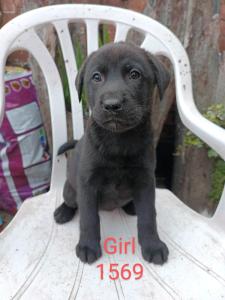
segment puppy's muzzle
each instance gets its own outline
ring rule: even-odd
[[[122,103],[119,99],[113,98],[108,99],[104,100],[102,104],[103,108],[103,110],[107,112],[111,112],[116,113],[122,110]]]

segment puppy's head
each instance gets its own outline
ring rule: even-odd
[[[154,57],[151,54],[140,48],[131,44],[121,42],[106,45],[90,55],[83,64],[76,78],[76,86],[80,100],[83,88],[85,89],[92,112],[92,116],[96,123],[106,129],[115,132],[123,132],[137,126],[149,112],[154,86],[158,87],[160,98],[162,99],[165,90],[169,82],[169,74],[163,65]]]

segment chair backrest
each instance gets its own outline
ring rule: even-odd
[[[9,53],[17,49],[26,49],[34,56],[43,72],[47,85],[49,96],[51,114],[53,145],[53,164],[51,189],[59,187],[62,188],[63,177],[59,174],[65,174],[65,170],[66,166],[64,158],[56,156],[57,150],[67,139],[65,107],[63,91],[59,73],[54,61],[46,47],[37,34],[35,30],[35,26],[50,23],[54,26],[57,32],[64,58],[69,85],[70,90],[73,120],[73,133],[75,139],[79,139],[83,133],[83,121],[82,108],[77,95],[74,84],[77,71],[76,61],[70,34],[68,27],[69,22],[78,21],[84,22],[87,34],[87,46],[88,54],[98,49],[99,45],[98,41],[99,23],[106,23],[113,24],[116,30],[114,42],[125,40],[130,29],[135,29],[144,34],[144,41],[140,46],[155,54],[160,54],[169,58],[174,68],[177,104],[180,116],[184,124],[213,148],[225,159],[225,131],[207,120],[199,113],[194,103],[192,92],[191,71],[188,57],[185,50],[180,42],[174,34],[164,26],[156,21],[144,15],[128,10],[108,6],[77,4],[67,4],[40,8],[26,13],[17,17],[4,26],[0,32],[0,40],[1,44],[0,51],[0,116],[3,117],[4,95],[4,90],[3,77],[5,61]],[[220,205],[225,207],[225,196]]]

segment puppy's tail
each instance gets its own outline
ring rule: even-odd
[[[78,141],[77,140],[73,140],[68,142],[67,142],[60,146],[60,148],[58,150],[57,155],[60,155],[69,150],[74,149],[76,144],[77,144]]]

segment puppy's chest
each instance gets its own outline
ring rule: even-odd
[[[124,168],[108,168],[104,170],[99,171],[99,175],[100,183],[99,189],[101,193],[101,196],[99,205],[100,209],[109,210],[113,209],[117,207],[121,207],[128,203],[128,202],[132,200],[134,194],[134,190],[140,189],[144,184],[143,178],[145,171],[141,168],[122,167]]]
[[[136,187],[141,186],[146,182],[146,180],[149,176],[149,172],[147,168],[140,164],[135,164],[135,162],[124,163],[118,162],[120,163],[112,163],[108,162],[107,166],[97,166],[93,171],[92,176],[92,180],[94,180],[96,184],[102,187],[113,186],[117,190],[123,190],[126,186],[126,188],[131,189]]]
[[[100,192],[99,207],[104,210],[109,210],[113,209],[117,207],[121,207],[131,201],[136,190],[140,189],[147,184],[149,176],[149,169],[143,164],[139,160],[121,159],[117,158],[114,160],[110,160],[106,163],[104,160],[104,164],[100,164],[93,169],[92,172],[89,183],[95,185]]]

